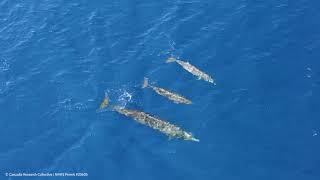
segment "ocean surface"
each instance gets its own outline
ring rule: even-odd
[[[14,177],[13,173],[86,173],[78,179],[113,180],[178,180],[268,180],[273,179],[320,180],[320,35],[320,2],[307,0],[290,1],[286,0],[237,0],[176,0],[150,1],[120,0],[116,1],[54,0],[33,1],[13,0],[0,0],[0,180],[19,179],[30,179],[24,176]],[[200,142],[195,142],[169,138],[163,134],[109,109],[96,112],[106,93],[110,96],[111,104],[147,112],[175,124],[192,133]],[[150,90],[141,88],[144,77],[148,77],[151,84],[177,92],[193,100],[193,105],[176,104]],[[177,63],[164,63],[171,56],[187,61],[215,78],[217,85],[202,81],[181,68]],[[55,177],[37,176],[32,179],[76,179],[68,176]]]

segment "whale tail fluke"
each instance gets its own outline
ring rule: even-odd
[[[110,102],[109,98],[107,93],[105,93],[105,95],[104,99],[101,104],[98,110],[101,110],[107,107],[108,107],[108,106]]]
[[[176,58],[173,57],[169,57],[166,61],[166,63],[171,63],[176,61]]]
[[[148,82],[148,78],[144,77],[144,80],[142,88],[144,88],[148,87],[149,83]]]

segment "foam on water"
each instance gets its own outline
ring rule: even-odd
[[[132,92],[127,88],[123,87],[125,88],[113,89],[109,89],[105,91],[105,96],[108,97],[109,97],[111,105],[121,106],[122,107],[126,107],[127,104],[131,102],[132,102],[133,92]]]
[[[7,60],[3,59],[0,59],[0,72],[4,72],[9,70],[10,66]]]
[[[123,90],[120,90],[121,95],[119,96],[118,101],[119,102],[121,106],[125,107],[129,101],[130,103],[132,98],[132,93],[127,92],[125,89],[121,89]]]

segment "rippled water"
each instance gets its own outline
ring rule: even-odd
[[[318,153],[320,149],[319,137],[320,73],[320,23],[319,2],[303,0],[291,2],[286,0],[274,1],[211,1],[207,0],[193,1],[186,0],[154,1],[70,1],[54,0],[37,1],[1,0],[0,8],[0,179],[11,179],[3,174],[7,172],[65,172],[84,172],[90,175],[82,179],[270,179],[296,179],[317,180],[320,176],[318,169],[320,160]],[[110,97],[111,103],[148,112],[178,125],[191,132],[200,139],[200,143],[173,140],[124,116],[112,111],[96,112],[106,92]],[[144,77],[148,77],[152,83],[179,93],[193,100],[193,106],[177,105],[151,91],[141,89]],[[168,64],[164,62],[170,55],[188,61],[216,78],[217,86],[198,80],[174,63]],[[48,179],[42,176],[37,179]]]

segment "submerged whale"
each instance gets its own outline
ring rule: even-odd
[[[178,138],[192,141],[199,142],[199,139],[195,138],[192,134],[192,133],[184,131],[184,130],[177,126],[149,114],[141,111],[135,110],[126,109],[126,108],[118,106],[112,106],[112,109],[117,112],[126,116],[132,118],[136,121],[147,126],[157,130],[165,134],[171,138]],[[106,108],[109,104],[109,97],[108,99],[107,95],[100,106],[100,108]]]
[[[146,88],[149,87],[155,91],[158,94],[162,96],[166,97],[174,102],[178,104],[180,103],[185,104],[192,104],[192,101],[183,96],[178,94],[162,88],[150,85],[149,86],[148,80],[145,76],[144,81],[142,88]]]
[[[173,57],[171,57],[166,60],[167,64],[168,63],[176,62],[184,68],[185,70],[198,77],[198,80],[202,80],[201,79],[214,84],[215,86],[216,84],[213,78],[211,77],[207,74],[200,70],[194,66],[190,64],[191,63],[185,61],[179,60]]]

